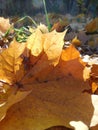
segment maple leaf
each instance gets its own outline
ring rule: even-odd
[[[13,41],[12,41],[8,49],[4,50],[0,55],[0,78],[1,82],[5,83],[2,85],[4,86],[0,86],[1,87],[3,91],[2,90],[2,94],[0,90],[0,100],[3,101],[1,105],[0,103],[0,120],[1,120],[5,117],[7,109],[15,103],[20,101],[21,100],[30,93],[30,91],[26,92],[18,92],[17,91],[17,90],[19,86],[17,88],[18,83],[20,80],[24,75],[24,66],[22,65],[23,57],[22,59],[21,55],[23,52],[25,48],[25,43],[21,43],[21,44],[15,41],[15,40]],[[5,95],[5,97],[1,97],[3,96],[1,94]],[[17,93],[17,96],[15,96],[16,94],[16,91]],[[6,100],[3,99],[7,98],[6,99]]]
[[[14,105],[12,108],[10,108],[5,119],[0,123],[0,129],[4,129],[5,130],[9,128],[10,129],[19,129],[23,128],[30,130],[36,130],[34,129],[40,130],[48,128],[52,126],[61,125],[68,127],[72,127],[68,123],[73,120],[81,120],[85,123],[89,125],[91,117],[93,112],[93,108],[92,104],[90,100],[91,98],[89,94],[83,93],[81,92],[86,88],[88,87],[87,82],[83,83],[82,76],[83,66],[79,63],[77,59],[73,59],[75,60],[68,61],[66,64],[64,61],[60,61],[58,65],[54,68],[50,72],[46,78],[47,81],[35,82],[33,82],[32,87],[32,92],[26,98],[19,103]],[[29,82],[27,86],[28,88],[29,84]],[[15,111],[14,115],[12,113]],[[74,68],[76,69],[74,71],[73,67]]]
[[[0,129],[4,130],[8,129],[21,129],[36,130],[34,129],[40,130],[48,128],[51,126],[59,125],[63,125],[69,127],[71,127],[68,122],[75,120],[80,120],[89,126],[91,119],[93,111],[93,107],[91,101],[91,97],[88,93],[83,93],[84,89],[89,89],[88,83],[83,81],[83,71],[84,67],[79,61],[79,53],[72,44],[68,49],[63,49],[64,41],[64,36],[67,32],[58,33],[55,31],[48,33],[44,34],[37,28],[32,34],[27,41],[27,43],[18,43],[14,41],[10,44],[9,48],[2,52],[0,56],[0,61],[1,59],[0,66],[0,79],[5,81],[10,88],[12,84],[14,86],[8,90],[8,98],[7,103],[0,107],[0,118],[2,119],[8,109],[12,104],[15,104],[12,108],[8,110],[8,115],[0,124]],[[24,61],[24,58],[28,58],[29,61],[27,62]],[[29,70],[24,67],[26,66],[30,65]],[[19,100],[23,100],[21,102],[17,104],[14,103],[21,101]],[[16,111],[13,116],[13,111]],[[22,99],[27,96],[24,100]],[[17,92],[17,87],[19,88]],[[26,53],[27,50],[28,56]],[[6,121],[6,125],[4,125],[5,123]],[[88,113],[89,110],[89,115]]]
[[[31,55],[36,56],[37,57],[43,50],[43,46],[42,37],[42,33],[39,28],[37,29],[36,29],[28,39],[27,42],[27,48],[31,51]]]
[[[21,65],[22,65],[22,63],[23,59],[20,57],[23,52],[25,48],[25,43],[19,44],[21,43],[19,43],[14,40],[11,44],[9,48],[3,51],[0,55],[0,79],[5,81],[6,82],[10,84],[12,84],[20,80],[23,75],[23,67]],[[21,67],[22,67],[22,69],[20,69]]]
[[[55,31],[50,32],[52,33],[45,34],[44,46],[44,50],[47,56],[49,61],[52,61],[52,63],[54,66],[58,64],[62,51],[62,50],[64,43],[64,37],[67,31],[68,30],[63,31],[65,32],[59,33],[54,30]]]
[[[26,84],[39,80],[41,81],[41,79],[45,80],[46,76],[46,74],[47,76],[49,72],[50,73],[52,67],[53,70],[53,66],[56,66],[59,62],[62,51],[63,46],[64,42],[64,36],[66,33],[66,31],[65,31],[61,33],[59,33],[55,31],[49,33],[43,34],[41,32],[38,28],[30,37],[27,42],[27,47],[30,51],[31,52],[30,57],[30,61],[33,67],[32,68],[29,73],[25,76],[21,82],[23,83],[21,84]]]
[[[29,91],[21,93],[16,91],[19,89],[28,90],[32,90],[33,81],[34,82],[38,82],[37,78],[41,76],[40,71],[41,72],[50,66],[49,64],[50,62],[54,64],[54,61],[52,60],[54,59],[56,59],[56,64],[58,64],[61,51],[62,51],[63,42],[63,38],[65,34],[65,32],[64,32],[60,35],[60,38],[58,37],[58,41],[55,37],[56,36],[59,36],[58,33],[55,32],[50,35],[49,33],[48,33],[45,38],[44,34],[42,35],[41,31],[38,29],[36,29],[29,38],[27,42],[28,43],[19,43],[15,40],[12,41],[8,49],[5,50],[1,53],[0,58],[0,81],[4,83],[3,87],[7,90],[5,92],[8,97],[7,102],[8,102],[7,105],[4,105],[6,102],[4,104],[3,109],[1,105],[1,111],[5,110],[4,111],[0,116],[2,120],[3,113],[6,113],[6,111],[8,108],[9,107],[17,101],[16,99],[20,96],[19,101],[23,99],[21,96],[22,94],[24,98],[24,94],[25,95],[29,93]],[[51,60],[52,57],[48,59],[49,58],[45,58],[47,54],[47,57],[49,57],[49,53],[50,54],[46,44],[48,44],[48,41],[44,39],[52,39],[50,44],[49,47],[50,49],[53,46],[53,51],[55,51],[54,48],[55,49],[53,45],[54,45],[54,42],[57,47],[57,49],[60,49],[59,53],[54,55],[53,54],[53,59],[52,58]],[[30,70],[28,70],[24,67],[27,65],[30,65],[25,62],[24,60],[24,58],[30,58],[31,66],[32,66]],[[38,60],[36,64],[34,62],[31,62],[32,58],[33,57]],[[41,59],[38,59],[38,57],[43,50],[44,50],[44,54],[42,55]],[[11,101],[11,97],[13,97],[14,101],[15,102]],[[48,72],[47,70],[46,73],[47,75],[50,71],[50,68]],[[45,72],[43,75],[44,79],[45,77]],[[26,87],[30,85],[30,87]],[[52,35],[53,37],[53,38],[51,37]],[[34,76],[34,77],[32,76],[33,74]],[[41,79],[43,77],[39,78]],[[6,82],[7,84],[7,85],[5,84]],[[30,52],[30,56],[29,54]],[[25,83],[26,81],[26,85]],[[50,36],[47,36],[48,35]],[[43,63],[40,63],[41,62]],[[30,81],[32,82],[29,82]]]

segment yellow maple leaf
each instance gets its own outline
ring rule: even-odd
[[[28,39],[27,42],[27,47],[31,52],[32,55],[37,57],[42,51],[43,49],[43,44],[42,37],[42,33],[39,28],[35,30]]]
[[[0,79],[5,81],[6,82],[10,84],[12,84],[20,80],[23,75],[23,67],[21,70],[23,58],[22,60],[21,55],[22,54],[25,48],[25,43],[19,44],[21,43],[19,43],[14,40],[14,42],[13,40],[9,48],[3,51],[0,55]]]
[[[48,59],[51,63],[52,64],[56,65],[57,63],[58,65],[59,60],[62,50],[64,44],[64,40],[63,40],[66,33],[66,29],[64,32],[60,33],[59,33],[55,31],[50,32],[48,33],[42,34],[42,32],[38,29],[40,28],[36,29],[34,33],[32,33],[32,34],[28,39],[27,44],[27,48],[31,51],[31,55],[36,56],[36,57],[40,55],[42,51],[43,53],[43,50],[46,55],[47,55]]]
[[[34,35],[34,38],[32,33],[32,37],[30,42],[27,42],[27,47],[28,49],[28,45],[29,43],[29,46],[31,41],[31,45],[33,40],[34,41],[36,42],[33,42],[34,46],[33,50],[32,52],[32,47],[30,48],[31,52],[30,60],[33,65],[34,65],[32,69],[31,69],[29,74],[21,81],[23,85],[24,84],[27,84],[29,81],[29,83],[34,82],[38,80],[38,81],[44,80],[48,74],[48,72],[49,74],[52,68],[53,70],[53,66],[56,66],[59,62],[62,51],[62,50],[64,43],[64,39],[63,41],[65,34],[66,36],[66,29],[64,32],[60,33],[59,33],[55,31],[50,32],[50,33],[42,34],[40,33],[41,35],[39,39],[39,41],[37,37],[36,39]],[[33,51],[36,52],[36,46],[38,49],[38,44],[41,44],[39,45],[39,51],[40,49],[41,48],[42,54],[40,56],[40,54],[36,57],[33,52]],[[38,34],[37,32],[33,35],[37,34],[36,35],[38,38]],[[37,30],[38,32],[40,31],[38,30]],[[38,41],[36,41],[37,38]],[[35,38],[35,40],[33,39]],[[37,80],[35,80],[36,78]],[[43,47],[41,47],[40,46],[41,46]]]
[[[11,83],[14,86],[8,90],[8,98],[7,103],[0,108],[0,117],[3,117],[2,112],[4,115],[8,109],[11,105],[21,100],[26,96],[28,97],[21,102],[17,104],[9,110],[8,115],[12,115],[7,117],[3,120],[4,122],[0,124],[0,129],[4,130],[11,129],[21,129],[36,130],[34,129],[40,130],[45,129],[53,125],[61,124],[70,127],[69,123],[73,118],[76,120],[81,120],[85,119],[89,125],[90,120],[87,112],[83,115],[84,114],[79,112],[83,111],[88,111],[88,106],[92,106],[90,99],[90,96],[86,95],[82,93],[85,88],[82,86],[88,87],[86,82],[83,81],[83,71],[84,67],[79,61],[79,52],[75,49],[73,45],[68,48],[64,50],[62,49],[64,44],[64,36],[67,32],[58,33],[55,31],[48,33],[44,34],[43,35],[39,29],[34,31],[26,43],[18,43],[15,41],[12,42],[9,48],[2,52],[0,56],[0,79],[5,81],[10,84],[8,86],[9,88]],[[89,113],[90,118],[92,114],[92,110],[89,109]],[[26,50],[29,51],[29,56],[26,55]],[[22,57],[27,58],[28,61],[24,61]],[[79,110],[73,106],[78,106],[79,103]],[[13,116],[12,109],[16,111]],[[27,66],[30,66],[30,68],[26,69]],[[83,106],[86,101],[85,107]],[[17,92],[16,93],[17,88],[19,88]],[[34,57],[36,59],[33,61]],[[6,125],[4,125],[5,123],[6,121]],[[27,94],[32,93],[29,95]],[[79,119],[78,116],[76,116],[79,115]],[[67,105],[67,110],[66,108]],[[10,117],[10,121],[9,118]]]
[[[55,31],[53,31],[49,33],[45,34],[44,45],[44,51],[46,54],[48,58],[48,59],[51,63],[52,64],[55,66],[58,64],[62,51],[62,50],[64,43],[64,36],[66,35],[66,31],[68,30],[63,31],[65,32],[59,33],[54,30]]]

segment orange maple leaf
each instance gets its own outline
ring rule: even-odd
[[[71,114],[70,120],[68,115],[66,120],[66,117],[67,113],[72,110],[74,102],[77,107],[79,97],[85,100],[83,100],[83,105],[81,102],[80,107],[82,112],[82,108],[83,109],[86,110],[86,108],[84,109],[84,102],[86,99],[82,92],[84,88],[83,87],[83,86],[87,87],[87,82],[83,82],[83,71],[84,67],[79,61],[79,53],[72,44],[70,47],[64,50],[63,48],[64,42],[64,36],[67,32],[58,33],[55,31],[48,33],[44,34],[39,30],[35,30],[29,38],[27,42],[28,43],[18,43],[14,41],[10,44],[9,48],[2,52],[0,56],[0,79],[3,80],[10,85],[13,85],[13,90],[16,85],[19,89],[24,91],[19,91],[16,93],[12,93],[11,94],[12,90],[8,96],[8,100],[6,105],[2,108],[0,112],[2,113],[3,109],[6,110],[13,104],[17,102],[16,98],[19,102],[21,98],[25,96],[21,94],[28,91],[26,90],[32,90],[31,96],[27,102],[23,101],[22,107],[22,111],[27,110],[27,115],[30,115],[28,116],[21,116],[19,122],[24,121],[24,117],[26,122],[26,127],[27,129],[28,125],[31,129],[31,125],[29,126],[28,122],[32,122],[33,126],[33,129],[41,129],[39,128],[45,129],[50,126],[52,125],[61,124],[65,125],[65,121],[68,126],[69,121],[74,118],[75,116],[77,120],[77,115]],[[70,103],[71,105],[68,110],[64,108]],[[83,115],[78,112],[78,114],[83,120]],[[73,113],[77,111],[74,106]],[[28,62],[23,60],[27,57],[28,61]],[[84,115],[84,119],[85,118],[87,117],[87,121],[89,122],[87,116]],[[11,96],[15,100],[11,101]],[[20,130],[21,125],[17,126]],[[34,116],[34,118],[29,118],[30,116]],[[12,122],[12,125],[9,127],[14,127]],[[0,125],[0,129],[2,129],[2,125]],[[39,127],[38,122],[40,122],[40,126]],[[87,100],[91,98],[87,97]],[[43,122],[45,122],[45,125],[43,125]],[[30,66],[29,70],[27,67]],[[22,112],[17,117],[22,114]],[[31,107],[27,108],[31,105]],[[51,116],[51,120],[50,122],[50,118]],[[28,94],[27,92],[25,95]],[[73,90],[74,87],[74,92]],[[68,101],[67,103],[65,102]],[[88,111],[88,106],[87,108]],[[2,116],[1,114],[0,117]],[[16,117],[11,117],[14,118]]]
[[[61,56],[62,60],[67,61],[75,59],[80,57],[80,55],[79,51],[75,48],[73,44],[72,43],[69,47],[63,50],[62,51],[62,55]]]

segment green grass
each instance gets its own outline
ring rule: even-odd
[[[46,4],[45,0],[43,0],[44,8],[46,19],[47,24],[48,28],[49,32],[51,28],[51,26],[49,21],[48,12],[47,14]]]

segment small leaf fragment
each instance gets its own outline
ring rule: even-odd
[[[71,43],[76,46],[80,46],[81,42],[76,36],[74,39],[73,37],[73,41],[72,39]]]
[[[98,83],[92,82],[92,93],[96,93],[95,92],[98,88]]]
[[[91,68],[92,67],[88,67],[86,66],[83,71],[83,77],[84,81],[85,81],[90,78]]]
[[[61,59],[65,61],[67,61],[75,59],[80,57],[80,55],[79,51],[76,51],[78,50],[74,47],[75,46],[71,44],[69,47],[63,50],[62,51]]]

